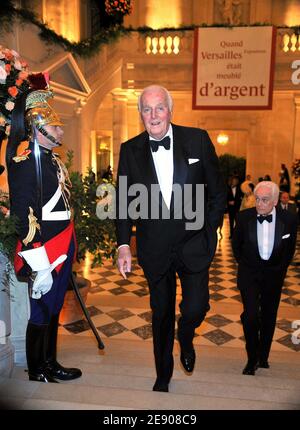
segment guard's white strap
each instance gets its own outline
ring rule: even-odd
[[[55,193],[49,201],[43,206],[42,211],[42,221],[46,221],[69,220],[71,217],[71,213],[70,211],[66,209],[65,211],[53,211],[54,208],[62,195],[61,186],[59,185]]]
[[[42,247],[35,248],[28,250],[23,251],[18,253],[19,256],[21,256],[26,260],[27,264],[31,267],[32,271],[37,271],[44,270],[50,268],[50,263],[44,246],[40,246]]]

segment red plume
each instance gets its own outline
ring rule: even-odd
[[[49,86],[49,73],[47,72],[44,73],[40,72],[41,73],[31,74],[28,77],[29,83],[30,81],[30,86],[32,90],[43,90],[48,88]]]

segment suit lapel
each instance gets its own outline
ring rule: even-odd
[[[151,184],[158,184],[158,180],[152,156],[148,138],[148,135],[145,131],[140,137],[139,141],[136,144],[136,151],[135,149],[134,154],[136,161],[137,165],[140,169],[141,176],[144,180],[145,184],[150,191],[151,187]]]
[[[275,233],[273,249],[270,258],[271,259],[274,254],[275,254],[280,245],[282,236],[284,231],[284,224],[281,219],[280,214],[278,210],[276,210],[276,214]],[[257,216],[255,211],[255,215],[249,222],[249,237],[251,242],[254,246],[257,251],[258,256],[260,256],[258,247],[257,232]]]
[[[270,255],[270,259],[276,252],[280,245],[284,230],[284,224],[281,219],[280,214],[280,213],[277,209],[276,212],[276,216],[275,231],[274,244],[271,256]]]
[[[256,212],[255,210],[254,215],[249,222],[249,235],[250,241],[254,246],[254,248],[257,252],[259,258],[259,252],[257,234],[257,217]]]
[[[159,187],[158,177],[157,176],[149,142],[148,132],[143,132],[139,140],[140,141],[136,142],[136,146],[134,154],[136,160],[137,166],[139,166],[141,178],[143,178],[143,182],[147,189],[150,197],[151,189],[151,185],[156,183]],[[152,196],[157,203],[161,206],[162,204],[161,199],[159,199],[159,195],[155,192]],[[150,205],[150,199],[149,202]]]
[[[186,139],[182,135],[182,133],[178,127],[172,124],[173,130],[173,164],[174,168],[173,173],[173,185],[176,184],[180,185],[182,190],[187,179],[188,171],[188,158],[186,145],[187,145]],[[172,194],[171,203],[170,207],[172,212],[174,212],[174,209],[182,206],[183,202],[184,201],[174,202],[174,196],[176,200],[177,193],[176,192]],[[184,193],[182,192],[182,201],[184,197]]]
[[[159,184],[149,142],[148,133],[143,132],[136,143],[136,150],[134,151],[136,162],[140,169],[141,176],[144,180],[145,185],[150,192],[151,188],[151,184]],[[188,171],[188,156],[187,145],[182,133],[178,127],[172,124],[173,132],[173,162],[174,166],[173,179],[173,184],[175,183],[179,184],[183,187],[186,182]],[[171,208],[173,205],[173,197],[172,195]],[[159,201],[160,207],[161,205],[161,201]]]
[[[177,183],[183,186],[186,182],[187,177],[188,173],[188,158],[187,143],[182,135],[182,133],[178,127],[172,124],[173,130],[173,162],[174,166],[173,179],[173,184]]]

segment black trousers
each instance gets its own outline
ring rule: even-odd
[[[236,220],[236,217],[239,210],[236,207],[232,206],[228,206],[229,225],[230,227],[230,236],[234,235],[233,234],[235,224]]]
[[[254,363],[257,359],[268,360],[276,324],[277,313],[280,302],[281,293],[285,272],[277,272],[271,269],[266,268],[257,271],[256,273],[239,273],[238,278],[238,287],[240,290],[244,309],[241,315],[241,321],[243,325],[244,334],[246,342],[247,359]]]
[[[202,323],[209,308],[208,269],[196,273],[192,273],[187,270],[174,253],[171,260],[171,264],[167,272],[158,279],[145,274],[148,281],[150,292],[150,303],[152,311],[152,324],[154,351],[155,361],[157,376],[160,381],[168,383],[173,374],[173,350],[175,331],[176,280],[176,274],[177,272],[181,282],[182,294],[182,300],[180,304],[180,309],[181,315],[178,321],[178,338],[182,349],[190,352],[193,348],[193,341],[195,330]]]

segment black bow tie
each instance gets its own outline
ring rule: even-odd
[[[157,152],[159,146],[163,146],[166,150],[169,150],[170,148],[170,138],[168,135],[161,140],[160,141],[152,140],[150,139],[149,141],[151,148],[153,152]]]
[[[260,215],[257,216],[257,220],[262,224],[265,220],[270,223],[271,221],[272,223],[272,214],[270,214],[266,216]]]

